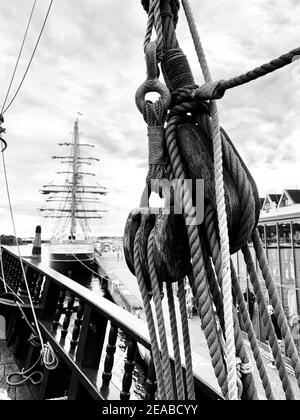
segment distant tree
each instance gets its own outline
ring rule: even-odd
[[[16,245],[16,240],[15,236],[11,235],[1,235],[1,244],[6,245]],[[22,239],[20,238],[18,238],[18,243],[21,243],[22,241]]]

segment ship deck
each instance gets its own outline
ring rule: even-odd
[[[17,387],[11,386],[6,383],[6,376],[15,372],[19,372],[20,370],[10,350],[7,346],[5,340],[0,339],[0,401],[1,399],[3,390],[7,391],[7,395],[10,400],[33,400],[35,399],[28,386],[25,384]]]

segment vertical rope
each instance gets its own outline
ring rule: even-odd
[[[162,307],[161,293],[159,285],[156,271],[154,261],[153,247],[154,239],[154,230],[152,230],[148,240],[148,246],[147,251],[149,271],[150,279],[152,288],[153,298],[154,303],[157,317],[157,323],[161,346],[163,370],[165,386],[166,390],[166,396],[168,400],[173,400],[174,396],[170,361],[165,326],[164,317]]]
[[[282,336],[284,340],[285,345],[287,354],[291,361],[299,387],[300,389],[300,361],[298,353],[285,316],[275,284],[271,274],[270,270],[259,235],[257,230],[254,230],[252,237],[253,243],[256,253],[256,254],[269,295],[270,300],[274,309],[278,324],[280,328]]]
[[[176,135],[177,131],[177,126],[181,121],[180,116],[174,116],[169,121],[166,130],[166,140],[171,167],[168,167],[168,172],[172,178],[174,177],[183,183],[180,193],[183,199],[183,204],[184,216],[186,221],[194,276],[190,278],[190,282],[200,318],[202,323],[203,329],[208,345],[213,367],[215,371],[216,376],[224,397],[227,397],[227,374],[219,339],[217,325],[213,309],[212,300],[209,291],[206,272],[202,252],[198,229],[195,211],[189,189],[185,186],[184,181],[186,178],[177,143]]]
[[[268,313],[267,304],[265,300],[261,285],[258,279],[253,261],[250,250],[248,244],[242,249],[244,257],[253,287],[257,300],[264,325],[267,332],[267,338],[270,344],[275,361],[276,366],[279,372],[279,375],[282,383],[283,389],[288,400],[295,400],[294,393],[289,379],[288,374],[275,332],[273,324]]]
[[[164,49],[163,36],[163,28],[161,15],[160,8],[160,0],[150,0],[149,10],[148,15],[148,19],[146,32],[144,42],[144,52],[147,46],[151,40],[152,33],[154,25],[157,35],[157,40],[156,38],[157,48],[157,55],[160,60]]]
[[[275,400],[275,399],[271,385],[264,362],[261,352],[251,320],[240,286],[234,267],[231,261],[231,267],[232,279],[234,294],[237,300],[242,318],[248,337],[253,354],[266,396],[268,400]]]
[[[210,245],[214,267],[213,267],[210,259],[208,257],[207,266],[207,271],[210,282],[210,285],[214,301],[221,324],[221,326],[224,330],[224,317],[222,299],[218,282],[216,276],[221,280],[221,263],[219,245],[216,233],[216,230],[213,225],[213,219],[206,217],[205,219],[207,235]],[[236,311],[235,308],[233,312],[234,318],[234,332],[237,355],[241,360],[243,364],[249,364],[249,359],[244,344],[243,336],[240,329]],[[243,377],[243,392],[241,396],[249,400],[258,400],[256,385],[252,374],[248,374]]]
[[[174,353],[175,375],[176,384],[177,392],[177,400],[184,400],[185,398],[183,376],[181,358],[180,353],[180,349],[178,336],[178,332],[174,299],[172,284],[170,283],[166,283],[167,294],[168,300],[170,321],[171,333],[173,345]]]
[[[194,380],[193,371],[192,359],[190,337],[189,328],[187,316],[186,305],[186,297],[184,285],[184,280],[178,282],[178,292],[179,304],[181,316],[182,328],[184,348],[185,355],[186,371],[187,395],[189,400],[195,400]]]
[[[139,240],[140,232],[138,231],[135,237],[134,246],[134,263],[135,273],[143,301],[146,316],[149,332],[155,369],[157,381],[158,395],[160,400],[166,400],[166,394],[162,367],[159,347],[151,308],[149,296],[143,277],[139,254]]]
[[[214,170],[218,221],[220,237],[220,248],[222,259],[222,290],[224,305],[225,328],[226,346],[227,355],[226,353],[228,376],[228,392],[230,400],[238,400],[236,363],[236,353],[234,337],[233,304],[230,265],[230,252],[225,199],[223,172],[223,162],[222,145],[218,110],[216,101],[211,101],[211,117],[213,144],[214,160]],[[182,0],[183,5],[190,29],[199,60],[204,76],[206,84],[213,81],[210,72],[195,23],[188,0]]]

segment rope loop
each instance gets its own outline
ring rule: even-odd
[[[194,90],[191,94],[191,99],[196,101],[203,100],[214,100],[223,98],[224,95],[226,90],[225,89],[222,84],[223,81],[215,81],[217,82],[212,82],[206,83],[200,87]]]

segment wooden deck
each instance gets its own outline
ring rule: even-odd
[[[6,376],[12,373],[20,371],[19,367],[18,367],[14,358],[11,352],[7,347],[5,340],[0,340],[0,400],[1,398],[1,390],[6,390],[9,398],[12,400],[34,400],[33,396],[27,385],[18,386],[18,387],[9,386],[6,382]]]

